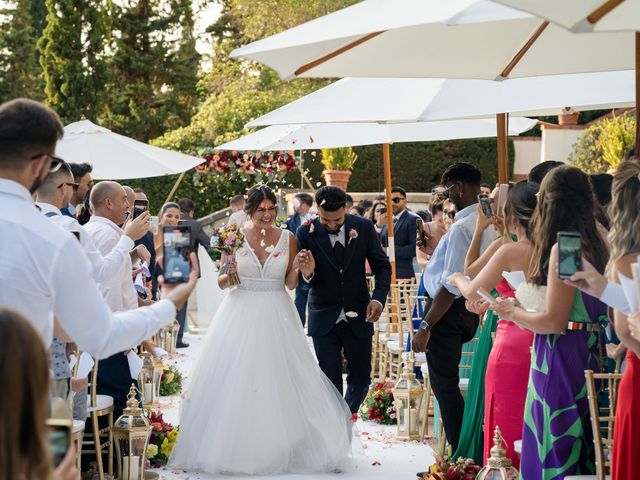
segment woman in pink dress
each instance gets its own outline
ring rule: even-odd
[[[513,447],[515,441],[522,438],[523,419],[530,365],[530,350],[533,339],[532,332],[522,329],[513,323],[499,320],[494,343],[488,360],[485,383],[484,438],[484,458],[488,459],[495,427],[499,426],[507,445],[507,455],[517,469],[519,462]],[[529,221],[536,205],[536,194],[539,188],[538,184],[522,181],[510,189],[508,199],[504,209],[506,233],[493,248],[488,248],[478,262],[484,266],[471,281],[460,272],[449,277],[450,283],[454,283],[466,298],[473,301],[479,300],[478,289],[490,291],[495,287],[502,297],[515,297],[514,290],[502,277],[502,272],[527,271],[533,251],[533,246],[529,238]],[[511,241],[511,232],[518,238],[516,242]],[[480,211],[479,222],[486,222]]]

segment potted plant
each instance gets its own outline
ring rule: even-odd
[[[353,167],[357,159],[357,155],[353,151],[351,147],[341,147],[343,148],[325,149],[321,149],[322,157],[322,163],[325,169],[323,173],[327,185],[332,185],[340,187],[346,191]]]

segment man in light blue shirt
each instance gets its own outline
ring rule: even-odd
[[[464,408],[464,400],[459,389],[458,367],[461,357],[462,345],[474,337],[478,324],[478,316],[466,310],[464,299],[456,288],[446,282],[447,277],[455,272],[463,272],[465,259],[473,234],[477,218],[476,205],[481,183],[481,172],[474,166],[467,163],[457,163],[448,167],[444,173],[441,182],[445,189],[444,193],[456,207],[457,211],[455,222],[437,246],[426,268],[423,280],[430,300],[420,326],[414,337],[413,350],[417,352],[426,352],[431,385],[440,407],[447,440],[455,452],[459,440]],[[482,250],[493,240],[492,235],[493,231],[483,234]]]

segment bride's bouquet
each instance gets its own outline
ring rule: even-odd
[[[212,237],[210,243],[211,248],[226,255],[225,262],[220,271],[221,274],[228,274],[230,287],[240,285],[240,279],[237,272],[229,273],[230,266],[236,261],[235,256],[236,252],[243,244],[245,237],[238,226],[232,224],[218,229]]]

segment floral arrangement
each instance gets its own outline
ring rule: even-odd
[[[264,154],[260,152],[254,152],[248,151],[243,153],[236,151],[224,151],[213,150],[203,153],[202,158],[206,161],[195,169],[200,173],[209,173],[213,171],[226,174],[235,174],[233,173],[254,175],[259,173],[268,174],[290,173],[296,171],[298,163],[292,152],[285,152],[281,151]]]
[[[218,229],[211,238],[210,244],[211,248],[226,255],[225,263],[220,272],[222,274],[228,274],[229,278],[230,286],[235,286],[240,284],[240,280],[237,273],[229,274],[230,265],[235,262],[235,253],[243,244],[245,237],[238,226],[234,225],[228,225]]]
[[[397,423],[396,410],[394,403],[394,397],[392,391],[394,387],[394,383],[390,381],[377,383],[373,386],[368,393],[359,411],[360,419],[367,421],[373,421],[380,424],[392,425]]]
[[[474,464],[473,459],[460,457],[454,461],[448,458],[444,458],[440,456],[436,456],[436,462],[430,468],[428,472],[422,472],[422,480],[474,480],[482,467]]]
[[[158,468],[167,464],[169,458],[177,438],[179,432],[179,428],[167,423],[163,420],[163,416],[161,412],[157,411],[150,414],[150,420],[152,429],[146,453],[146,457],[149,463],[152,468]]]
[[[165,367],[161,378],[160,389],[159,391],[161,396],[167,396],[174,395],[182,391],[182,375],[174,364],[173,366]]]

